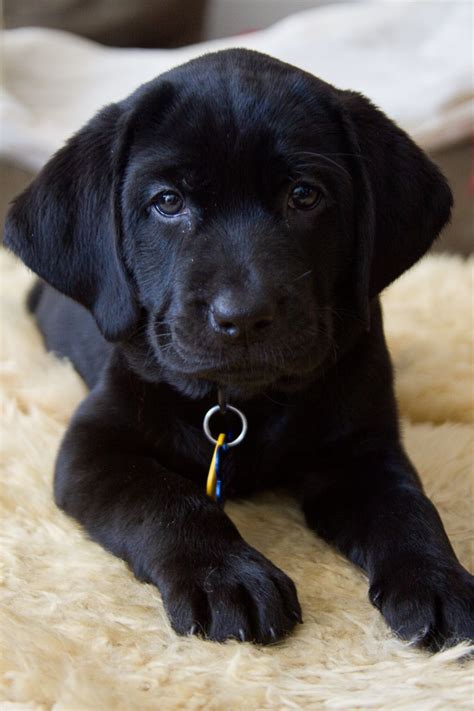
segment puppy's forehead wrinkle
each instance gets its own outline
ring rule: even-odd
[[[349,181],[352,182],[352,177],[348,169],[339,161],[335,160],[335,157],[349,155],[342,153],[336,153],[328,154],[310,151],[298,151],[293,154],[293,159],[296,169],[303,170],[306,168],[315,168],[317,169],[321,161],[327,163],[331,167],[338,171],[342,172]]]
[[[321,153],[333,153],[340,149],[340,130],[334,90],[323,82],[294,68],[267,57],[262,57],[251,52],[210,55],[170,72],[167,81],[174,85],[174,98],[163,106],[146,104],[142,109],[139,149],[144,154],[154,152],[177,167],[182,158],[193,156],[192,162],[210,166],[216,161],[228,160],[235,170],[237,163],[258,161],[263,154],[268,158],[272,149],[277,156],[281,148],[286,151],[297,140],[295,148],[305,148],[312,135],[321,134]],[[144,116],[145,109],[151,115]]]

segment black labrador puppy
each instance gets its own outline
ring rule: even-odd
[[[57,458],[54,489],[57,505],[84,525],[91,537],[128,562],[137,577],[158,586],[174,630],[221,641],[230,638],[270,643],[289,633],[302,616],[293,581],[244,541],[221,507],[206,492],[206,477],[214,448],[202,430],[203,417],[220,397],[222,413],[211,416],[210,435],[225,434],[228,442],[219,473],[222,497],[248,495],[265,487],[287,486],[300,500],[308,525],[365,571],[370,581],[370,599],[397,635],[435,650],[456,640],[474,640],[474,579],[458,562],[442,524],[400,442],[391,364],[384,337],[378,293],[425,253],[448,220],[453,198],[444,177],[408,136],[360,94],[337,89],[296,68],[251,51],[233,50],[204,56],[156,78],[123,101],[104,108],[56,154],[12,207],[6,225],[6,245],[42,278],[28,298],[49,349],[69,357],[92,390],[72,419]],[[243,424],[226,403],[244,412],[249,430],[240,446],[231,447]]]

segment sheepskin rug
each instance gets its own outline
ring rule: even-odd
[[[432,656],[394,638],[368,600],[364,575],[307,530],[295,503],[272,492],[243,503],[229,503],[226,509],[249,543],[256,547],[295,579],[305,620],[290,639],[266,648],[234,642],[219,645],[194,638],[177,637],[169,626],[157,589],[137,582],[125,564],[87,539],[80,527],[54,507],[50,490],[55,453],[69,417],[86,390],[70,365],[44,352],[39,334],[22,304],[32,277],[10,254],[0,254],[2,301],[2,472],[1,495],[2,577],[0,634],[3,643],[1,709],[90,711],[214,709],[471,709],[473,704],[472,663],[461,659],[467,648],[461,645]],[[397,371],[397,390],[403,419],[405,445],[421,474],[426,490],[438,507],[460,560],[471,570],[473,421],[472,342],[472,295],[474,263],[449,256],[429,256],[390,288],[384,296],[386,328]]]

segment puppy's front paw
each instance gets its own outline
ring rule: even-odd
[[[262,555],[242,541],[229,545],[219,560],[201,562],[188,560],[188,565],[183,561],[176,563],[161,578],[160,588],[165,606],[174,630],[181,634],[198,634],[212,640],[221,642],[230,638],[242,641],[251,641],[263,644],[275,642],[288,634],[301,619],[301,610],[298,600],[295,586],[291,579]]]
[[[412,563],[393,570],[391,574],[376,579],[371,586],[369,592],[370,600],[381,612],[390,626],[399,637],[415,642],[419,646],[435,651],[462,641],[474,642],[474,577],[458,564],[452,563],[427,568],[426,562],[416,565]]]

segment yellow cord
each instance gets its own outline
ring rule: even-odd
[[[215,465],[216,461],[216,457],[218,449],[225,443],[225,439],[226,435],[223,433],[221,433],[218,438],[215,446],[211,462],[207,479],[206,492],[209,497],[216,501],[216,492],[217,478]]]

